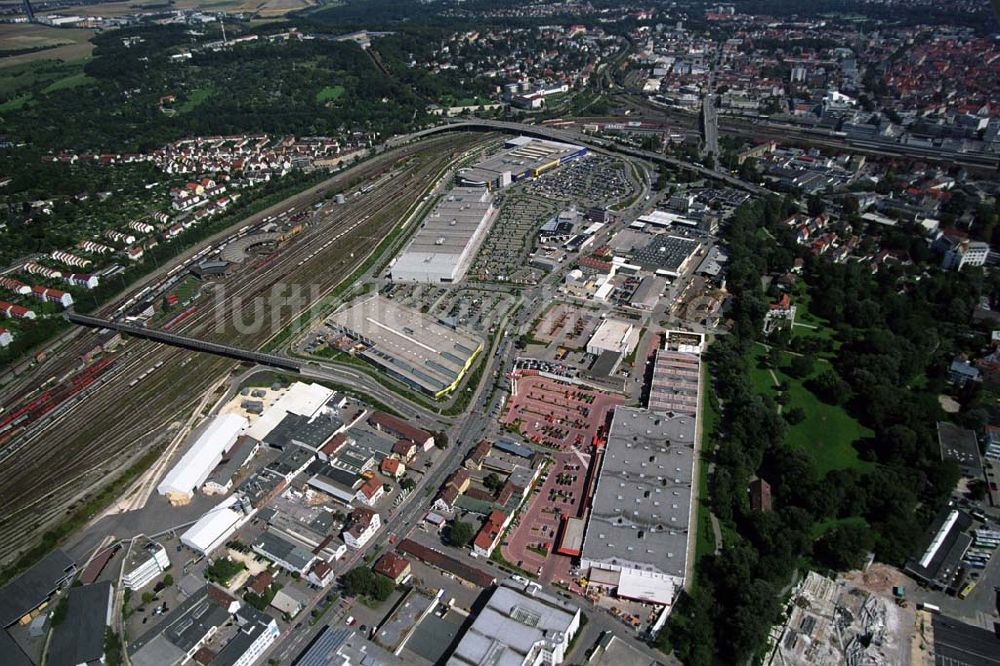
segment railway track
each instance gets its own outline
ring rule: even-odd
[[[195,353],[140,340],[130,340],[117,355],[114,371],[82,399],[60,407],[36,427],[11,439],[12,448],[0,470],[0,561],[9,561],[80,501],[151,448],[172,438],[175,431],[168,426],[183,420],[207,389],[237,365],[233,360]],[[255,301],[277,282],[295,285],[314,285],[315,293],[324,294],[335,288],[392,228],[408,206],[418,201],[428,177],[441,169],[440,155],[483,139],[451,134],[399,149],[391,158],[416,157],[393,178],[385,180],[349,206],[323,206],[313,224],[280,249],[273,261],[257,269],[247,266],[217,284],[226,289],[226,299],[214,307],[201,307],[171,331],[255,350],[274,334],[270,328],[242,334],[232,325],[237,317],[246,317],[255,309]],[[311,304],[302,303],[300,308],[282,308],[274,327],[290,324]],[[129,384],[145,372],[145,378],[134,386]],[[347,251],[356,248],[353,258]]]

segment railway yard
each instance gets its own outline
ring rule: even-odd
[[[206,391],[238,366],[232,360],[128,338],[103,358],[110,360],[91,383],[24,428],[9,433],[0,449],[0,560],[10,562],[47,529],[151,449],[164,447],[178,432]],[[480,141],[465,134],[449,134],[382,154],[352,171],[328,181],[328,190],[333,193],[355,178],[374,185],[341,205],[322,200],[320,191],[311,192],[312,200],[297,197],[285,202],[286,215],[305,210],[310,220],[304,231],[284,243],[264,265],[246,263],[229,274],[212,277],[212,289],[191,306],[196,308],[170,331],[251,349],[260,348],[351,274],[406,215],[420,205],[424,184],[437,182],[450,158]],[[98,344],[99,335],[87,329],[73,329],[60,349],[34,370],[6,387],[9,411],[38,396],[27,387],[47,383],[57,386],[81,371],[81,357]],[[288,296],[298,289],[299,298]]]
[[[58,44],[11,45],[0,59],[32,61],[0,78],[0,607],[0,666],[95,664],[110,666],[515,666],[707,666],[711,664],[1000,666],[1000,357],[1000,37],[992,11],[963,2],[958,13],[924,2],[797,8],[696,3],[423,3],[272,0],[238,13],[185,0],[68,16],[69,4],[22,1],[5,8],[5,21],[33,30],[86,33],[87,59],[60,63]],[[306,4],[302,12],[264,6]]]

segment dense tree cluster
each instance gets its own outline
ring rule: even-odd
[[[833,354],[832,365],[806,384],[820,399],[841,405],[876,434],[870,441],[855,443],[869,466],[818,473],[810,453],[784,443],[786,425],[802,416],[791,411],[782,420],[773,401],[757,394],[750,378],[751,350],[761,334],[761,319],[771,296],[763,292],[761,275],[786,272],[800,251],[779,222],[795,207],[775,197],[745,205],[737,211],[725,232],[731,256],[727,285],[734,297],[732,334],[720,337],[707,354],[715,393],[723,412],[715,434],[714,471],[710,490],[712,509],[726,528],[722,552],[701,558],[692,594],[683,596],[670,623],[658,637],[659,646],[673,650],[687,664],[741,663],[759,653],[765,643],[768,629],[779,618],[782,592],[788,589],[803,561],[837,570],[856,567],[872,550],[881,561],[901,564],[923,538],[924,528],[958,479],[954,464],[941,462],[932,428],[941,414],[935,395],[941,384],[939,368],[962,338],[974,303],[997,290],[978,274],[924,274],[920,280],[907,279],[902,272],[887,270],[875,274],[864,264],[835,264],[824,258],[808,258],[806,270],[815,311],[836,326],[840,348],[819,341],[798,343],[809,351],[784,368],[790,376],[809,377],[817,364],[812,352]],[[750,511],[748,485],[755,475],[771,483],[775,509],[767,514]]]
[[[5,132],[39,150],[78,149],[123,151],[149,149],[186,136],[263,132],[304,136],[337,134],[347,128],[385,135],[408,130],[415,120],[424,120],[426,102],[403,81],[383,74],[370,55],[353,43],[322,39],[271,42],[263,39],[226,50],[193,50],[190,59],[174,60],[171,56],[199,47],[199,41],[182,26],[142,26],[96,35],[94,57],[84,67],[90,84],[62,90],[27,89],[33,96],[18,112],[5,117]],[[343,86],[344,94],[333,102],[318,95],[326,86]],[[160,99],[173,95],[177,100],[163,107]]]
[[[359,566],[347,572],[344,576],[342,581],[345,594],[349,596],[365,596],[378,601],[384,601],[390,596],[395,588],[394,582],[384,576],[376,574],[370,569],[364,566]]]

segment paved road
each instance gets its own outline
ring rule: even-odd
[[[704,141],[704,154],[711,154],[717,161],[719,156],[718,131],[718,113],[715,105],[714,82],[714,74],[710,73],[706,92],[703,98],[702,109],[702,125]]]
[[[396,411],[422,427],[432,430],[440,429],[441,424],[450,422],[452,418],[438,414],[393,392],[366,373],[350,366],[325,362],[316,364],[311,363],[301,369],[300,373],[303,378],[321,380],[339,384],[361,391],[392,407]]]

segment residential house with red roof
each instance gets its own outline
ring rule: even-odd
[[[473,553],[478,556],[488,558],[498,544],[501,536],[512,518],[502,511],[495,509],[490,512],[473,541]]]

